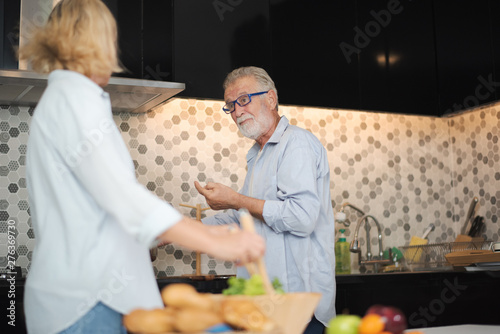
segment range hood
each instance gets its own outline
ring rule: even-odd
[[[185,84],[181,83],[136,79],[117,77],[111,77],[108,84],[104,89],[110,96],[113,112],[123,112],[144,113],[165,102],[173,96],[179,93],[185,89]],[[47,75],[25,70],[0,70],[0,104],[5,105],[30,106],[36,106],[41,96],[47,85]]]

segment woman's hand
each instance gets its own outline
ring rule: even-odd
[[[231,234],[236,232],[240,229],[238,225],[235,223],[231,224],[225,225],[219,225],[207,226],[208,229],[209,227],[209,232],[214,234],[217,235],[224,235]]]
[[[263,256],[265,252],[265,240],[258,234],[241,230],[233,224],[221,226],[207,226],[185,216],[181,221],[171,227],[159,236],[159,243],[174,243],[189,249],[206,253],[221,260],[232,261],[243,264],[253,261]]]
[[[265,252],[265,243],[262,237],[255,233],[244,231],[237,228],[229,231],[226,226],[226,233],[220,233],[220,230],[214,234],[216,245],[210,255],[221,259],[235,262],[238,265],[242,265],[246,263],[252,262],[263,256]]]

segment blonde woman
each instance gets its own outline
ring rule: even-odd
[[[125,333],[121,317],[135,308],[148,308],[161,307],[162,303],[149,257],[149,247],[157,243],[172,242],[226,260],[239,260],[242,264],[263,255],[265,246],[261,237],[241,231],[233,234],[225,229],[208,227],[183,216],[168,204],[158,198],[137,182],[132,160],[119,132],[113,121],[109,97],[102,87],[106,85],[112,73],[118,71],[116,22],[107,7],[99,0],[63,0],[55,6],[47,22],[19,52],[20,58],[28,60],[35,71],[49,73],[48,86],[37,106],[31,123],[26,165],[30,209],[36,242],[25,289],[25,311],[29,333]]]

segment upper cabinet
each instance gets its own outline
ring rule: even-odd
[[[498,99],[498,74],[495,70],[500,64],[500,32],[499,28],[500,10],[498,1],[472,0],[455,1],[451,0],[443,1],[434,1],[435,29],[435,35],[439,100],[439,111],[446,114],[455,112],[490,102]]]
[[[409,114],[442,116],[499,99],[500,84],[495,84],[500,73],[500,19],[500,3],[490,0],[465,0],[459,1],[441,0],[400,1],[396,0],[321,1],[271,0],[271,32],[273,47],[273,75],[280,91],[281,103]]]
[[[436,71],[436,56],[435,51],[432,6],[431,0],[411,1],[380,1],[360,0],[357,9],[357,23],[352,32],[351,43],[356,46],[359,59],[359,84],[360,109],[401,113],[434,115],[438,113]]]
[[[225,77],[233,68],[252,65],[261,67],[272,73],[271,61],[272,57],[269,6],[268,0],[254,0],[250,1],[234,0],[179,0],[174,2],[174,14],[173,18],[174,34],[174,76],[176,81],[186,83],[186,89],[182,95],[191,97],[212,98],[223,99],[222,83]]]
[[[186,83],[186,88],[181,95],[186,97],[219,99],[223,97],[222,83],[227,73],[239,66],[252,65],[266,68],[276,83],[281,104],[375,111],[407,114],[440,116],[456,112],[500,99],[500,2],[493,0],[345,0],[319,1],[287,0],[138,0],[126,2],[115,0],[104,0],[117,18],[122,62],[128,71],[121,75],[126,77]],[[2,26],[3,32],[1,67],[8,68],[6,37],[12,27],[11,16],[4,11]],[[0,0],[0,6],[12,12],[11,1]]]
[[[174,81],[186,82],[185,96],[207,98],[222,98],[221,84],[226,74],[234,68],[243,65],[263,66],[272,76],[278,88],[280,103],[297,105],[422,115],[442,116],[499,99],[500,84],[495,84],[500,70],[500,18],[500,4],[492,0],[422,0],[418,1],[388,0],[342,0],[330,1],[262,0],[255,1],[227,0],[206,1],[196,0],[173,1],[174,46]]]
[[[280,1],[270,0],[272,55],[272,70],[271,75],[277,86],[280,102],[284,104],[293,104],[297,105],[357,109],[361,108],[359,90],[360,86],[358,55],[349,50],[346,55],[340,46],[345,42],[353,44],[353,28],[356,24],[356,12],[355,1]]]
[[[118,26],[119,36],[120,59],[126,71],[117,76],[160,81],[174,81],[173,68],[173,0],[138,0],[130,1],[104,0],[116,18]]]
[[[21,0],[0,0],[0,69],[18,69],[18,62],[14,50],[19,44],[19,23]]]

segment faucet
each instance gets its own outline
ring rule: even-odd
[[[344,211],[344,208],[347,206],[355,210],[361,214],[363,217],[365,214],[362,210],[355,206],[347,202],[346,202],[341,205],[341,209],[335,214],[335,221],[339,223],[343,223],[345,227],[349,227],[351,223],[347,217],[347,216]]]
[[[381,227],[379,223],[376,218],[369,214],[365,214],[358,220],[353,239],[350,245],[350,251],[353,253],[358,253],[358,263],[361,265],[374,265],[374,271],[378,273],[378,265],[387,265],[392,263],[392,257],[389,253],[389,260],[383,260],[383,255],[382,232]],[[369,233],[370,229],[368,223],[369,217],[375,222],[378,232],[379,256],[379,260],[372,260],[370,237]],[[361,249],[359,247],[359,242],[358,237],[360,226],[365,223],[366,234],[367,252],[366,259],[362,259]],[[391,253],[391,250],[388,252]]]

